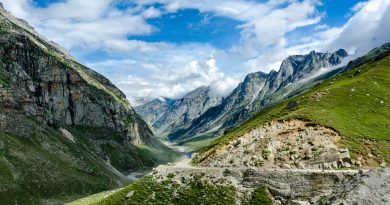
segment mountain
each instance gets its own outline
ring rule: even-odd
[[[210,87],[199,87],[182,98],[176,100],[164,99],[164,101],[157,99],[143,105],[135,108],[136,112],[142,116],[152,127],[156,134],[164,136],[168,133],[180,128],[186,127],[191,123],[193,119],[197,118],[210,108],[218,104],[221,99],[217,97],[212,97]]]
[[[227,162],[222,156],[214,153],[226,152],[226,146],[237,143],[237,149],[249,142],[243,139],[252,135],[269,136],[272,140],[280,137],[288,141],[300,136],[295,142],[285,143],[289,145],[276,151],[269,150],[269,159],[277,162],[276,158],[270,157],[275,153],[287,151],[287,156],[298,154],[305,150],[305,142],[299,142],[308,132],[318,132],[308,136],[315,138],[320,137],[328,138],[317,142],[320,143],[328,141],[339,147],[343,146],[348,150],[353,160],[351,166],[361,166],[374,167],[390,162],[390,155],[389,151],[390,145],[390,113],[389,109],[390,105],[390,74],[389,70],[390,60],[390,44],[386,44],[373,50],[366,55],[350,62],[344,67],[340,68],[338,74],[333,76],[304,92],[264,109],[243,124],[231,130],[208,146],[202,149],[194,161],[200,164],[208,161],[219,160]],[[333,152],[325,145],[313,148],[310,152],[317,152],[313,157],[320,157]],[[268,148],[273,147],[265,144],[269,140],[255,142],[250,146]],[[276,129],[275,133],[262,134]],[[298,161],[307,159],[299,156]],[[309,144],[315,145],[313,138]],[[292,146],[300,146],[297,150]],[[246,142],[240,144],[236,141]],[[233,147],[231,153],[235,152]]]
[[[164,114],[171,108],[173,103],[174,103],[174,100],[166,99],[156,99],[139,106],[138,106],[134,108],[137,113],[151,126],[153,127],[154,123]]]
[[[268,106],[288,97],[292,93],[308,83],[312,83],[311,79],[314,79],[321,74],[332,71],[335,67],[341,63],[344,58],[348,56],[345,50],[341,49],[333,53],[318,53],[313,51],[306,55],[299,55],[291,56],[282,62],[279,72],[273,71],[267,74],[260,72],[249,74],[242,83],[239,84],[237,88],[233,90],[231,94],[222,100],[220,104],[207,110],[204,114],[193,120],[190,126],[181,129],[177,131],[172,131],[168,134],[169,140],[176,140],[184,142],[188,142],[207,139],[208,141],[210,137],[216,137],[223,133],[224,130],[232,128],[238,125],[262,109]]]
[[[16,18],[3,9],[1,4],[0,13],[0,199],[2,204],[29,204],[62,203],[73,198],[115,187],[128,181],[124,174],[135,169],[154,166],[160,162],[169,161],[177,155],[155,138],[147,125],[134,111],[124,94],[103,76],[80,64],[55,43],[46,40],[24,21]]]
[[[370,204],[387,205],[389,201],[388,189],[389,191],[390,168],[385,168],[390,162],[390,71],[390,44],[386,44],[362,57],[350,62],[345,66],[334,70],[331,77],[318,75],[319,79],[328,78],[296,95],[263,109],[253,117],[214,141],[208,146],[200,150],[194,157],[190,165],[182,161],[176,164],[161,165],[154,169],[153,173],[132,184],[104,195],[104,193],[76,201],[72,205],[83,204],[92,198],[95,204],[242,204],[260,204],[264,205],[283,204]]]

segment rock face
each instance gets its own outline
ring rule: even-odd
[[[385,205],[390,204],[390,197],[389,193],[390,187],[390,170],[389,168],[377,171],[371,171],[366,173],[362,173],[357,175],[350,179],[345,181],[334,190],[333,193],[328,196],[322,200],[322,204],[339,205],[337,204],[350,205],[363,205],[368,204]]]
[[[176,100],[172,100],[166,99],[163,101],[157,99],[150,102],[144,105],[135,108],[136,112],[140,114],[145,120],[149,122],[157,135],[163,135],[172,131],[188,126],[192,121],[194,119],[198,117],[210,108],[220,103],[220,98],[216,97],[212,97],[210,93],[210,87],[199,87],[199,88],[189,93],[181,99]]]
[[[54,126],[73,126],[77,125],[108,128],[124,134],[135,144],[147,143],[152,136],[150,130],[131,108],[123,93],[104,77],[88,68],[68,58],[66,54],[62,53],[46,41],[38,36],[31,34],[28,30],[20,29],[5,16],[3,9],[1,19],[2,29],[8,28],[0,35],[1,74],[6,80],[0,89],[0,106],[5,109],[11,109],[23,112],[26,116],[35,118],[40,122]]]
[[[138,106],[134,108],[137,113],[152,127],[158,119],[159,119],[171,108],[173,103],[175,102],[174,100],[166,99],[156,99],[139,106]]]
[[[154,169],[152,176],[160,182],[168,178],[177,183],[181,184],[194,178],[198,181],[204,181],[212,184],[216,184],[222,181],[227,185],[235,187],[235,204],[244,204],[251,196],[258,187],[265,186],[271,195],[275,204],[279,205],[302,204],[321,204],[321,199],[325,198],[332,192],[337,190],[342,182],[353,179],[356,174],[357,176],[357,171],[350,172],[341,170],[331,171],[311,170],[313,171],[278,169],[265,169],[238,167],[227,168],[198,167],[165,166],[161,165]]]
[[[336,132],[328,128],[298,120],[291,120],[282,122],[272,122],[267,125],[259,127],[230,142],[226,145],[197,157],[208,156],[200,160],[199,165],[209,167],[251,167],[295,169],[326,169],[351,168],[351,160],[349,154],[348,149],[340,149],[337,145],[340,139],[340,135]]]
[[[0,173],[0,200],[7,204],[26,204],[31,201],[41,204],[37,199],[63,195],[59,193],[80,194],[93,191],[97,192],[128,181],[121,173],[141,167],[153,166],[162,161],[166,162],[176,155],[173,151],[166,147],[154,137],[148,126],[134,111],[123,93],[112,84],[108,79],[77,62],[57,45],[46,40],[38,34],[25,22],[15,18],[6,11],[0,7],[0,127],[1,151],[0,168],[5,171]],[[15,197],[24,199],[14,202]],[[17,197],[23,192],[24,197]],[[58,187],[54,189],[49,187]]]
[[[334,67],[342,63],[342,59],[348,56],[345,50],[341,49],[333,53],[318,53],[313,51],[309,54],[305,55],[299,55],[291,56],[284,60],[278,72],[272,71],[267,74],[260,72],[252,73],[247,76],[244,81],[216,106],[210,108],[201,115],[193,120],[189,126],[181,127],[175,129],[167,130],[170,139],[174,139],[183,140],[187,138],[200,137],[215,137],[223,133],[225,130],[233,127],[248,119],[256,113],[269,105],[280,101],[294,94],[294,92],[300,89],[320,75],[327,72],[332,71]]]

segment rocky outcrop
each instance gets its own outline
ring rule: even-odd
[[[198,181],[206,181],[212,184],[222,181],[226,185],[235,187],[235,204],[244,204],[251,196],[255,189],[259,187],[265,186],[271,194],[273,198],[274,204],[280,205],[303,204],[321,204],[321,200],[328,196],[333,192],[337,190],[340,184],[352,179],[357,176],[358,170],[347,171],[343,170],[310,170],[269,169],[237,167],[229,168],[195,167],[165,166],[161,165],[154,169],[152,176],[157,180],[162,181],[166,179],[170,179],[176,183],[181,183],[195,178]]]
[[[154,123],[166,113],[171,108],[173,103],[174,103],[174,100],[171,100],[166,98],[164,99],[155,99],[140,106],[138,106],[134,108],[137,113],[151,126],[149,127],[153,127]]]
[[[390,170],[389,168],[377,171],[372,171],[355,175],[352,179],[346,180],[339,186],[329,195],[325,198],[323,198],[321,204],[328,205],[365,205],[367,204],[384,205],[390,204],[390,197],[389,193],[390,187]]]
[[[210,108],[214,106],[219,104],[221,99],[218,97],[212,96],[210,92],[211,92],[210,87],[200,87],[195,90],[189,93],[181,99],[174,100],[164,99],[164,101],[156,99],[144,105],[135,108],[136,112],[140,114],[144,119],[148,121],[151,125],[156,134],[164,136],[168,133],[176,131],[188,126],[189,126],[193,119],[197,118],[205,112]]]
[[[56,127],[63,126],[87,126],[108,128],[124,134],[134,144],[148,143],[153,134],[132,109],[124,94],[103,76],[67,57],[69,55],[61,52],[49,42],[19,26],[25,24],[21,21],[19,25],[12,23],[19,21],[11,17],[2,9],[0,18],[2,29],[0,37],[0,65],[2,80],[0,90],[0,104],[1,108],[22,112],[28,117],[34,118],[40,122]],[[11,124],[4,127],[14,126]],[[4,130],[9,131],[10,127]]]
[[[362,160],[351,160],[348,149],[337,147],[341,138],[338,132],[328,128],[299,120],[290,120],[288,121],[272,122],[254,129],[246,134],[231,141],[223,147],[216,148],[197,156],[200,162],[199,166],[222,167],[256,167],[269,168],[300,169],[327,169],[350,168],[353,166],[362,166]]]

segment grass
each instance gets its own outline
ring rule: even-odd
[[[76,151],[77,148],[73,147],[62,140],[63,137],[50,131],[45,133],[38,133],[29,138],[24,138],[8,133],[0,133],[0,138],[5,148],[1,150],[0,165],[1,169],[0,174],[0,190],[1,188],[0,198],[3,204],[41,204],[42,200],[56,199],[65,197],[69,200],[107,189],[115,187],[116,183],[98,167],[94,163],[92,159],[87,157],[81,150]]]
[[[114,193],[104,197],[102,197],[104,194],[95,195],[93,203],[85,203],[86,199],[84,200],[81,199],[71,203],[73,205],[81,205],[88,204],[103,205],[128,204],[141,205],[158,204],[156,205],[175,204],[181,205],[192,204],[216,205],[219,204],[234,204],[235,189],[234,187],[220,184],[211,184],[205,181],[201,180],[201,176],[187,181],[182,184],[178,183],[171,179],[169,179],[158,181],[151,176],[147,176],[134,183],[121,189]],[[126,197],[127,193],[134,191],[132,196],[128,199]]]
[[[303,119],[335,129],[342,135],[341,145],[349,148],[352,152],[353,156],[366,154],[370,152],[376,153],[377,161],[384,160],[390,163],[390,151],[389,147],[390,141],[390,59],[388,55],[381,59],[367,63],[363,63],[356,67],[333,77],[323,82],[305,93],[304,93],[263,110],[251,119],[212,142],[210,145],[202,149],[198,157],[193,160],[195,164],[204,159],[216,149],[241,136],[256,127],[274,120]],[[298,107],[291,109],[287,109],[287,103],[292,100],[298,102]],[[369,148],[363,148],[360,146],[369,143]],[[359,69],[360,71],[356,76]]]
[[[273,205],[274,203],[272,199],[272,195],[269,193],[268,188],[264,185],[262,185],[257,188],[256,188],[252,194],[251,198],[246,202],[243,204],[248,205]]]
[[[2,67],[1,66],[0,64],[0,84],[4,85],[8,85],[10,81],[10,79],[8,75],[4,72]]]
[[[179,155],[166,147],[157,148],[153,149],[151,146],[145,145],[135,146],[124,142],[128,139],[111,130],[102,128],[97,128],[85,126],[78,126],[74,127],[66,127],[84,147],[88,150],[106,161],[109,160],[110,164],[120,171],[124,173],[143,168],[153,167],[161,163],[166,163],[177,158]]]
[[[99,193],[83,198],[77,200],[70,203],[65,204],[67,205],[92,205],[97,203],[101,201],[105,198],[106,198],[112,194],[118,191],[118,189],[114,189],[116,190],[107,191]]]

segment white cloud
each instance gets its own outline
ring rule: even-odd
[[[366,7],[367,2],[365,1],[361,1],[363,2],[359,2],[353,6],[350,10],[353,12],[357,12],[361,10],[365,5]]]
[[[148,44],[135,41],[128,41],[127,36],[132,35],[147,35],[157,30],[146,22],[146,19],[157,17],[162,14],[158,10],[152,7],[148,7],[140,15],[133,10],[120,10],[115,7],[116,0],[85,0],[81,1],[77,0],[68,0],[63,2],[53,3],[44,8],[36,8],[30,0],[3,0],[4,6],[16,16],[27,20],[41,33],[47,38],[56,42],[70,50],[82,47],[98,49],[102,49],[113,50],[117,49],[122,50],[128,50],[138,48],[140,51],[142,46],[148,47]]]
[[[41,34],[73,51],[86,50],[93,52],[105,52],[106,56],[99,60],[81,59],[91,67],[107,76],[135,103],[146,98],[168,97],[177,98],[200,86],[211,85],[214,95],[226,96],[248,72],[277,70],[282,60],[290,55],[307,53],[312,50],[323,51],[332,51],[343,48],[358,55],[389,40],[390,4],[389,0],[374,0],[359,2],[350,9],[350,18],[346,24],[340,27],[332,27],[321,22],[326,15],[317,11],[317,7],[322,4],[320,0],[273,0],[262,2],[239,0],[137,0],[135,6],[122,11],[116,7],[117,0],[83,0],[67,0],[57,3],[51,4],[46,8],[36,8],[31,0],[2,0],[5,7],[18,17],[28,20]],[[148,23],[146,19],[159,17],[167,13],[173,13],[186,8],[196,9],[207,14],[201,23],[208,24],[213,16],[224,16],[241,22],[241,40],[229,49],[221,50],[207,44],[198,44],[188,43],[180,45],[164,42],[148,42],[128,39],[128,35],[149,35],[160,30]],[[298,28],[312,26],[312,32],[304,33],[292,42],[286,35]],[[153,3],[161,3],[161,7],[153,7]]]
[[[149,51],[147,55],[134,51],[127,53],[126,57],[122,57],[117,60],[108,60],[88,64],[89,66],[106,75],[125,93],[133,104],[137,105],[144,102],[145,98],[150,99],[163,97],[174,98],[181,97],[198,87],[211,85],[213,95],[226,96],[240,81],[242,76],[227,76],[219,67],[214,54],[220,52],[209,46],[201,44],[193,44],[180,46],[167,44],[161,45],[155,43],[156,50]],[[114,73],[112,73],[112,68],[116,68]],[[165,52],[161,52],[164,48]]]
[[[371,0],[370,2],[364,3],[355,15],[351,17],[347,23],[342,27],[329,30],[321,34],[322,39],[328,42],[323,48],[327,50],[338,47],[346,49],[350,51],[356,52],[356,55],[361,55],[367,52],[373,48],[390,41],[390,37],[389,33],[390,29],[389,25],[390,19],[390,1],[386,0]]]

